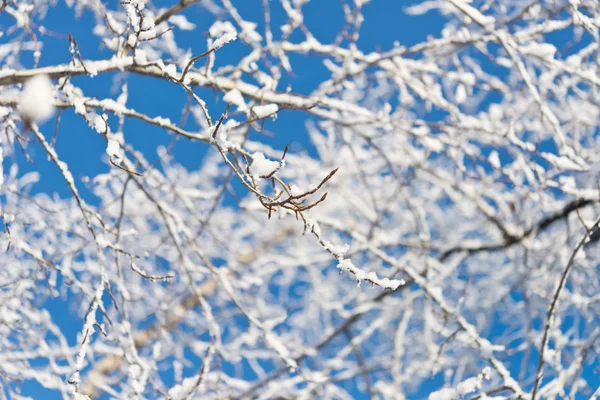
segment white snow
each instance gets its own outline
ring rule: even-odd
[[[489,155],[488,160],[493,167],[497,169],[499,169],[501,168],[501,164],[498,152],[494,150]]]
[[[466,88],[464,84],[459,84],[456,89],[455,95],[455,99],[458,104],[460,104],[464,103],[467,99],[467,92]]]
[[[300,187],[295,184],[292,184],[290,187],[290,191],[292,196],[298,196],[303,194],[307,191],[301,189]]]
[[[472,20],[478,24],[485,27],[492,27],[495,22],[495,18],[491,16],[483,15],[478,9],[474,7],[469,4],[470,0],[449,0],[453,5]]]
[[[550,163],[554,166],[561,170],[566,171],[586,171],[588,168],[585,166],[581,166],[571,159],[565,156],[558,156],[551,153],[544,152],[540,154]]]
[[[20,96],[18,109],[23,119],[37,123],[42,123],[50,118],[54,112],[53,99],[54,101],[53,88],[52,82],[47,75],[36,75],[25,83]]]
[[[555,54],[557,50],[556,47],[549,43],[531,43],[525,46],[521,46],[520,49],[522,53],[528,55],[544,59],[553,59]]]
[[[242,21],[241,20],[240,25],[242,29],[242,33],[244,37],[247,41],[255,43],[259,43],[262,39],[262,36],[258,33],[256,31],[257,24],[253,22],[247,21]]]
[[[227,32],[215,40],[210,48],[216,50],[220,48],[224,45],[233,41],[237,39],[237,33],[233,32]]]
[[[166,76],[174,78],[177,78],[177,66],[174,64],[169,64],[163,68],[163,72],[165,75]]]
[[[357,280],[358,286],[360,286],[361,281],[366,280],[377,286],[387,289],[395,290],[399,287],[404,285],[405,281],[402,279],[399,280],[395,279],[384,278],[380,279],[374,271],[368,272],[368,273],[357,267],[353,264],[351,260],[342,258],[338,260],[337,268],[341,271],[345,271],[349,272],[353,274]]]
[[[199,377],[197,374],[196,376],[185,378],[181,384],[175,386],[168,390],[168,395],[171,400],[180,400],[188,398],[188,397],[197,385]]]
[[[109,157],[113,158],[115,162],[119,162],[122,160],[123,156],[123,152],[118,141],[113,139],[110,139],[107,145],[106,152],[109,156]]]
[[[252,110],[258,119],[262,119],[260,118],[265,118],[275,114],[278,110],[278,106],[275,104],[265,104],[267,105],[255,106]]]
[[[247,110],[247,106],[241,93],[238,89],[233,89],[228,92],[227,92],[223,98],[225,101],[230,102],[237,106],[239,111],[243,112]]]
[[[454,400],[458,399],[458,396],[455,389],[451,388],[444,388],[440,390],[435,392],[434,392],[429,395],[428,400]]]
[[[255,79],[259,82],[262,87],[265,87],[269,89],[274,90],[277,83],[275,79],[266,73],[262,71],[258,70],[253,75]]]
[[[174,15],[170,17],[169,17],[168,21],[182,30],[191,30],[195,29],[196,25],[193,23],[189,22],[185,16],[181,15]]]
[[[419,139],[421,140],[421,141],[426,148],[434,152],[439,152],[443,151],[444,148],[444,144],[438,139],[432,136],[425,136]]]
[[[217,21],[210,27],[209,32],[210,36],[214,37],[218,37],[224,34],[229,33],[233,34],[237,33],[237,32],[235,28],[231,22],[227,21]]]
[[[103,134],[109,130],[106,120],[107,119],[106,114],[102,116],[94,113],[90,113],[89,115],[88,113],[88,121],[89,125],[93,127],[97,132]]]
[[[252,156],[252,162],[250,166],[250,173],[255,179],[268,176],[283,166],[283,162],[277,161],[273,161],[266,158],[263,153],[259,152],[255,152]]]
[[[481,381],[476,377],[472,377],[458,384],[456,391],[462,396],[466,395],[467,394],[475,392],[481,385]]]
[[[491,369],[490,367],[485,367],[479,376],[469,378],[459,383],[456,388],[443,388],[430,394],[427,400],[455,400],[462,399],[466,395],[475,392],[481,388],[484,379],[490,379]]]
[[[136,48],[135,51],[134,55],[135,61],[137,64],[144,65],[148,63],[148,56],[146,51],[142,49]]]
[[[491,379],[491,375],[492,371],[491,367],[487,366],[482,370],[481,377],[482,375],[482,380],[484,379],[489,380]]]
[[[106,248],[113,247],[112,243],[103,235],[102,234],[98,234],[96,240],[97,244],[102,248]]]
[[[290,358],[289,351],[281,341],[281,340],[277,335],[272,332],[266,332],[264,336],[265,342],[272,348],[277,352],[277,353],[283,360],[291,370],[296,370],[298,367],[297,363],[294,359]]]
[[[335,245],[333,244],[329,241],[324,241],[324,248],[325,248],[330,251],[338,258],[343,258],[343,257],[348,251],[350,247],[346,242],[342,245]]]

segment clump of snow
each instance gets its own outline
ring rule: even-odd
[[[544,158],[554,166],[559,169],[565,171],[585,171],[588,169],[587,166],[582,166],[578,164],[574,161],[566,156],[558,156],[551,153],[545,152],[541,153]]]
[[[181,15],[174,15],[170,17],[169,17],[168,21],[182,30],[191,30],[195,29],[196,25],[193,23],[189,22],[187,18],[185,16]]]
[[[237,39],[237,33],[235,32],[229,32],[224,34],[215,40],[210,48],[216,50],[220,48],[224,45],[233,41]]]
[[[162,127],[166,127],[172,125],[172,121],[168,118],[160,117],[156,117],[152,119],[152,122],[157,124]]]
[[[220,21],[218,20],[214,23],[213,23],[209,30],[209,34],[213,37],[217,37],[225,34],[228,33],[232,34],[237,32],[235,28],[231,22],[227,21]]]
[[[430,394],[427,400],[457,400],[463,398],[465,395],[473,393],[480,389],[484,380],[490,380],[491,368],[487,365],[481,373],[474,377],[469,378],[459,383],[456,388],[443,388]]]
[[[120,147],[119,143],[115,140],[112,139],[108,141],[106,152],[110,157],[112,157],[117,156],[119,152],[120,148]]]
[[[456,89],[455,95],[455,99],[457,103],[461,104],[465,102],[467,99],[467,92],[466,88],[464,84],[459,84]]]
[[[278,106],[275,104],[265,104],[267,105],[255,106],[252,110],[256,117],[260,119],[268,117],[276,114],[278,110]]]
[[[189,397],[189,396],[197,385],[199,377],[197,374],[196,376],[185,378],[181,384],[176,385],[172,388],[168,390],[168,395],[171,400],[176,400],[185,399]]]
[[[387,289],[395,290],[399,287],[405,285],[405,281],[403,279],[399,279],[379,278],[375,272],[366,272],[355,266],[350,259],[339,258],[337,268],[341,271],[349,272],[353,274],[357,280],[357,284],[359,287],[363,280],[370,282],[374,285]]]
[[[425,136],[421,138],[421,141],[426,148],[434,152],[439,152],[443,151],[444,147],[444,144],[438,139],[432,136]]]
[[[257,81],[263,87],[265,87],[271,90],[274,90],[277,85],[277,81],[272,77],[268,74],[262,71],[259,70],[254,73],[254,77]]]
[[[501,164],[498,152],[494,150],[494,151],[491,152],[488,158],[488,160],[492,166],[493,167],[497,169],[501,168]]]
[[[109,156],[113,160],[118,163],[118,162],[122,161],[123,157],[123,150],[122,150],[118,141],[111,138],[108,142],[106,152]]]
[[[136,48],[134,54],[134,59],[136,64],[144,65],[148,63],[148,56],[146,51],[138,48]]]
[[[455,389],[451,388],[444,388],[440,390],[435,392],[434,392],[429,395],[428,400],[454,400],[458,399],[458,396]]]
[[[486,380],[490,380],[492,371],[491,367],[487,366],[483,368],[481,375],[481,380],[485,379]]]
[[[314,383],[323,383],[328,381],[329,377],[325,374],[321,372],[316,372],[310,371],[304,375],[307,375],[307,380]]]
[[[41,123],[47,120],[53,115],[54,111],[53,99],[54,99],[52,82],[47,75],[36,75],[24,84],[19,101],[18,109],[21,117],[28,121],[37,123]]]
[[[224,101],[230,102],[235,105],[237,106],[239,111],[243,112],[247,110],[247,106],[241,93],[238,89],[233,89],[226,93],[224,97],[223,96]]]
[[[528,55],[544,59],[553,59],[555,54],[557,50],[556,47],[551,44],[547,43],[531,43],[520,47],[522,53]]]
[[[166,76],[173,78],[177,78],[177,66],[174,64],[169,64],[163,68],[163,72],[165,75]]]
[[[262,40],[262,36],[258,33],[256,31],[257,24],[253,22],[247,21],[240,21],[240,25],[242,29],[241,35],[243,35],[244,39],[249,42],[258,43]]]
[[[291,371],[295,371],[298,367],[297,362],[289,356],[289,351],[281,341],[281,340],[277,335],[272,332],[266,332],[264,337],[265,341],[271,348],[277,352],[277,353],[283,360]]]
[[[216,135],[214,139],[219,146],[225,149],[234,149],[239,148],[240,144],[243,140],[243,137],[241,133],[238,129],[240,122],[234,119],[229,119],[226,123],[222,124]],[[209,128],[205,131],[207,136],[212,137],[214,128]]]
[[[265,177],[267,177],[271,175],[284,165],[284,161],[273,161],[266,158],[263,153],[259,152],[255,152],[252,156],[252,162],[250,166],[250,173],[255,179]]]
[[[325,241],[324,244],[324,248],[328,250],[335,256],[338,258],[343,258],[343,257],[348,251],[350,247],[346,242],[342,245],[335,245],[333,244],[329,241]]]
[[[296,184],[292,184],[290,187],[290,191],[292,196],[299,196],[305,193],[305,190],[303,190],[298,186]]]
[[[472,377],[458,384],[457,389],[456,389],[459,394],[459,395],[463,396],[474,392],[481,386],[481,381],[476,377]]]
[[[106,121],[108,117],[104,113],[102,116],[95,113],[90,113],[87,118],[89,125],[93,127],[97,132],[103,134],[110,130],[109,129],[109,128]]]
[[[210,47],[215,50],[232,41],[237,39],[237,31],[233,25],[228,21],[223,22],[221,21],[217,21],[209,28],[209,33],[212,38],[217,37]]]

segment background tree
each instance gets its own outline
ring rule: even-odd
[[[0,7],[0,228],[0,383],[2,398],[168,398],[173,399],[220,398],[559,399],[599,398],[600,294],[598,237],[600,84],[598,59],[600,7],[595,0],[488,1],[442,0],[407,2],[392,0],[250,0],[110,1],[2,0]]]

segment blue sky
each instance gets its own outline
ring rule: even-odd
[[[445,20],[434,12],[421,16],[407,16],[402,9],[411,2],[388,0],[378,0],[366,5],[364,9],[365,21],[357,44],[364,52],[391,49],[396,41],[406,47],[424,40],[430,34],[437,34]],[[62,36],[39,36],[44,44],[39,66],[70,63],[70,56],[67,36],[70,32],[78,42],[84,59],[101,59],[110,57],[111,53],[102,47],[90,28],[95,23],[93,15],[88,11],[76,16],[73,10],[68,8],[62,0],[54,7],[50,8],[42,24],[45,28]],[[108,170],[108,166],[102,159],[105,147],[105,141],[89,128],[85,121],[68,110],[61,113],[57,152],[71,167],[75,176],[92,176]],[[186,99],[181,89],[169,83],[135,75],[126,77],[129,83],[129,106],[143,111],[150,115],[161,115],[179,121]],[[305,24],[324,44],[334,40],[343,25],[343,17],[338,0],[311,1],[305,7]],[[329,75],[319,56],[290,55],[290,60],[294,69],[293,76],[284,76],[280,86],[291,84],[295,92],[309,94],[316,85]],[[310,149],[304,125],[308,115],[297,112],[286,112],[285,117],[267,123],[265,128],[275,135],[269,139],[269,144],[282,149],[291,142],[297,148]],[[137,121],[127,123],[126,139],[152,159],[158,144],[167,145],[171,139],[162,130]],[[72,78],[73,82],[84,90],[86,95],[101,98],[116,98],[120,92],[120,85],[115,83],[116,72],[93,77],[83,76]],[[197,168],[206,145],[181,141],[174,152],[178,161],[187,168]],[[49,164],[41,169],[43,177],[33,191],[56,192],[63,196],[70,195],[67,186],[59,183],[59,174]],[[194,54],[206,50],[206,39],[198,34],[202,28],[190,32],[175,29],[177,40],[181,47],[190,48]],[[234,3],[241,15],[260,24],[257,31],[263,32],[261,0],[247,0]],[[192,6],[181,13],[199,27],[209,27],[214,17],[200,6]],[[218,51],[217,65],[239,59],[243,46],[235,42]],[[213,114],[217,114],[227,106],[220,96],[205,89],[203,98]],[[282,21],[285,13],[277,1],[271,1],[272,20]],[[33,61],[30,53],[24,53],[23,67],[31,67]],[[43,132],[53,132],[54,119],[42,126]],[[159,8],[171,6],[171,1],[154,1],[154,5]],[[21,171],[36,169],[19,159]],[[9,17],[0,15],[0,24]],[[0,42],[10,39],[7,34]]]

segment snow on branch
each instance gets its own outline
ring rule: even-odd
[[[0,106],[0,385],[6,398],[22,398],[30,387],[40,387],[40,398],[264,398],[509,399],[599,398],[600,390],[589,372],[600,366],[598,306],[600,127],[599,10],[594,0],[561,0],[541,2],[466,0],[417,1],[407,5],[394,0],[325,2],[301,0],[78,1],[0,1]],[[423,29],[406,29],[417,21]]]

